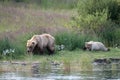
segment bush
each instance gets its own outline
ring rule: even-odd
[[[107,18],[108,14],[107,16],[107,10],[102,10],[104,11],[100,13],[98,12],[94,13],[94,15],[89,14],[83,15],[79,15],[72,19],[71,23],[70,23],[73,29],[74,29],[81,32],[82,31],[87,34],[90,34],[91,32],[92,36],[95,32],[95,34],[100,33],[98,31],[102,28],[102,24],[106,23]]]
[[[10,43],[8,39],[9,38],[4,38],[6,39],[0,40],[1,45],[0,43],[0,53],[4,52],[3,51],[3,50],[8,49],[10,49],[12,45]]]
[[[0,44],[1,42],[0,47],[0,59],[16,59],[21,58],[24,54],[24,49],[18,45],[17,47],[17,45],[12,43],[13,42],[10,42],[8,38],[3,38],[5,39],[0,40]]]
[[[78,48],[82,49],[84,47],[84,43],[87,41],[94,40],[99,40],[96,38],[88,35],[84,35],[73,32],[63,32],[61,33],[57,33],[55,36],[56,41],[56,45],[64,45],[65,47],[65,49],[70,50],[74,50]]]
[[[107,15],[108,13],[107,19],[109,19],[113,21],[118,21],[119,19],[117,18],[120,18],[120,14],[119,16],[120,12],[120,6],[118,2],[116,1],[118,0],[80,0],[78,4],[78,13],[79,15],[88,14],[86,15],[90,14],[93,15],[97,12],[100,13],[104,11],[102,10],[108,10]]]
[[[119,40],[120,41],[120,37],[119,36],[120,35],[120,29],[118,25],[110,21],[106,22],[105,24],[103,24],[103,28],[99,31],[100,32],[100,35],[99,36],[102,38],[103,42],[105,42],[107,46],[108,45],[108,46],[115,46],[116,44],[120,44]],[[101,32],[100,32],[101,31]]]
[[[98,37],[102,39],[102,41],[106,43],[109,46],[115,46],[113,45],[118,44],[116,40],[118,35],[119,34],[115,34],[117,29],[119,29],[119,25],[120,15],[119,16],[120,12],[120,7],[119,3],[115,0],[80,0],[78,4],[77,9],[78,15],[72,18],[71,23],[70,23],[73,29],[76,29],[74,30],[80,33],[83,33],[87,35],[91,35],[90,34]]]

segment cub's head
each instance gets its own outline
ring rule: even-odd
[[[85,42],[85,45],[84,50],[91,50],[91,46],[92,46],[91,42]]]
[[[37,44],[37,42],[36,41],[28,40],[27,43],[26,48],[27,46],[27,50],[28,54],[29,52],[33,52],[34,49]]]

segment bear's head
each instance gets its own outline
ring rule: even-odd
[[[26,47],[27,45],[27,52],[30,53],[28,52],[33,52],[34,49],[37,44],[37,42],[32,40],[28,40],[27,43]]]
[[[87,50],[91,50],[92,44],[91,42],[85,42],[85,46],[84,49]]]

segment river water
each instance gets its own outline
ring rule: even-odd
[[[120,64],[92,64],[92,69],[90,70],[81,70],[79,65],[75,66],[70,64],[55,64],[47,63],[39,64],[35,64],[31,66],[29,64],[29,66],[25,64],[20,65],[16,64],[12,64],[12,65],[8,63],[6,64],[5,65],[5,66],[0,67],[1,71],[0,72],[0,80],[120,80]]]

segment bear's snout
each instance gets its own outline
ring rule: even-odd
[[[28,54],[30,51],[31,50],[27,50]]]
[[[83,47],[83,50],[87,50],[87,48],[85,47]]]
[[[30,53],[32,51],[29,49],[27,49],[27,52]]]

